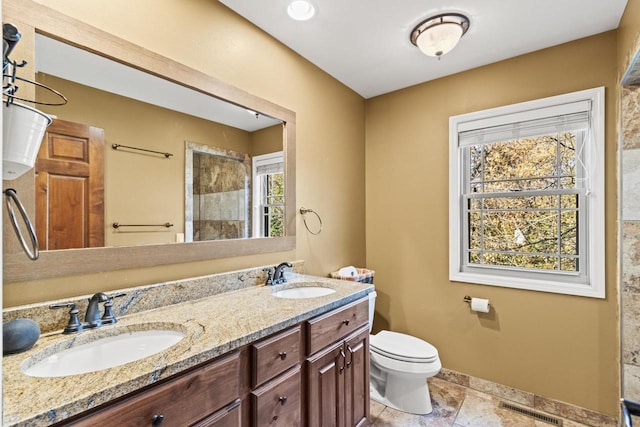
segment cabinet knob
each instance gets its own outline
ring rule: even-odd
[[[284,352],[279,352],[279,356],[281,360],[285,360],[287,356],[287,353],[283,351]]]
[[[160,414],[161,415],[153,415],[152,420],[152,427],[157,427],[162,425],[164,420],[164,416]]]
[[[280,404],[284,406],[286,404],[287,398],[286,396],[283,396],[279,397],[279,400]]]
[[[342,323],[347,326],[348,326],[350,322],[347,318],[347,320],[343,320]]]

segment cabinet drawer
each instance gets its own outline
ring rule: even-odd
[[[86,418],[80,420],[74,425],[87,426],[107,425],[116,426],[150,426],[155,416],[163,416],[163,427],[190,425],[208,416],[228,404],[239,398],[240,358],[237,352],[219,360],[146,391],[135,395],[121,402],[108,407]]]
[[[191,427],[241,427],[241,402],[238,398],[236,401],[225,408],[206,418],[198,422]]]
[[[300,361],[301,328],[299,325],[294,328],[283,332],[252,345],[252,387],[256,387],[292,367]]]
[[[300,425],[301,419],[301,381],[300,366],[271,381],[251,393],[252,402],[253,426],[277,426],[288,427]]]
[[[369,304],[368,298],[365,298],[310,320],[307,323],[308,327],[307,342],[308,353],[312,354],[333,343],[351,333],[368,322]]]

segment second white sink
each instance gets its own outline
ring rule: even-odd
[[[278,291],[272,294],[274,296],[279,298],[294,299],[312,298],[317,297],[328,295],[335,292],[335,290],[330,288],[325,287],[313,286],[309,286],[307,287],[294,287]]]
[[[170,330],[142,330],[124,332],[117,335],[103,338],[84,344],[71,347],[54,353],[32,365],[26,362],[21,369],[24,374],[34,377],[61,377],[97,371],[121,365],[148,357],[172,346],[184,338],[185,334],[181,332]]]

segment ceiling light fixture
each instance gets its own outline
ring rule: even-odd
[[[290,17],[295,20],[300,21],[306,21],[312,18],[315,14],[315,8],[311,2],[304,0],[295,0],[290,2],[287,8],[287,12]]]
[[[425,54],[431,56],[440,57],[453,49],[461,38],[469,29],[470,21],[466,16],[456,13],[448,13],[431,17],[420,23],[411,33],[410,38],[411,42],[421,50]]]

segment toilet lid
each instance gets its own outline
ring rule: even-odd
[[[400,333],[388,331],[382,331],[377,334],[370,337],[370,349],[372,351],[391,358],[403,361],[422,363],[427,363],[435,361],[438,356],[437,348],[427,342],[412,336]]]

